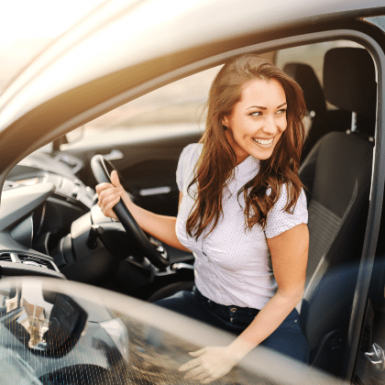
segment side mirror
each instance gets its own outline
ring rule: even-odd
[[[87,321],[87,314],[83,308],[74,300],[69,296],[62,294],[57,294],[55,300],[49,319],[49,327],[44,336],[46,341],[45,354],[55,357],[60,357],[69,353],[79,340]]]

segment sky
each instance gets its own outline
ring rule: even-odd
[[[96,7],[106,0],[8,0],[0,2],[0,94],[15,75],[53,39],[58,36]]]

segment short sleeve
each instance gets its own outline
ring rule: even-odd
[[[176,172],[176,181],[180,192],[183,192],[184,178],[183,166],[183,162],[184,156],[186,152],[186,146],[182,151],[179,158],[177,167]]]
[[[203,145],[196,143],[192,143],[194,144],[190,144],[183,149],[180,155],[177,167],[176,174],[176,180],[178,187],[179,191],[183,193],[186,184],[186,180],[190,178],[193,172],[196,163],[200,155]],[[187,182],[190,183],[190,180]]]
[[[284,209],[287,203],[287,191],[286,187],[281,189],[281,194],[278,200],[268,214],[267,218],[267,222],[265,232],[267,238],[272,238],[302,223],[307,224],[308,220],[308,215],[306,197],[305,193],[303,189],[302,190],[294,209],[292,213],[287,213]]]

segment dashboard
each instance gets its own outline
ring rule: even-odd
[[[82,166],[81,161],[75,157],[60,153],[54,155],[46,153],[38,152],[32,154],[17,165],[10,172],[4,185],[1,199],[0,218],[0,276],[40,275],[64,278],[57,265],[53,256],[56,252],[62,237],[70,232],[72,223],[85,214],[89,212],[95,201],[95,191],[76,177],[76,173]]]
[[[114,285],[118,284],[124,289],[117,289],[130,293],[154,282],[156,277],[183,274],[185,262],[190,263],[194,260],[192,254],[165,245],[149,236],[149,241],[157,248],[165,249],[169,265],[176,267],[162,272],[150,262],[134,238],[127,233],[121,223],[104,216],[96,202],[97,196],[94,189],[86,185],[78,176],[86,168],[80,159],[63,152],[50,153],[36,152],[26,158],[13,168],[8,175],[2,192],[0,212],[0,277],[30,275],[38,275],[62,278],[102,286],[108,281]],[[189,265],[187,276],[190,277],[192,271]]]

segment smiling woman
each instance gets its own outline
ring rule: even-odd
[[[191,250],[195,256],[195,287],[192,292],[183,291],[156,303],[162,306],[239,335],[228,347],[209,347],[190,354],[196,358],[179,369],[187,372],[186,377],[209,382],[225,374],[256,346],[261,344],[304,362],[308,362],[308,345],[298,323],[298,313],[294,308],[301,298],[304,287],[309,239],[307,227],[306,199],[297,173],[304,132],[302,121],[305,111],[305,104],[300,86],[278,68],[256,55],[248,54],[229,61],[219,72],[210,88],[206,130],[199,144],[193,144],[186,147],[181,154],[177,171],[177,180],[180,193],[180,204],[177,218],[161,216],[142,209],[133,203],[121,185],[115,172],[111,177],[111,182],[98,185],[99,204],[104,214],[116,218],[112,208],[122,199],[142,229],[158,239],[181,250]]]
[[[258,223],[264,227],[266,223],[267,214],[280,195],[283,184],[290,186],[289,199],[285,208],[287,212],[294,207],[300,195],[302,185],[297,174],[299,165],[300,155],[304,139],[304,128],[302,122],[305,112],[305,103],[302,91],[296,82],[282,71],[267,61],[255,55],[248,54],[240,57],[224,66],[216,77],[210,90],[206,131],[201,141],[204,145],[197,167],[195,180],[200,186],[196,205],[187,223],[187,228],[190,235],[193,228],[197,226],[196,237],[200,236],[204,228],[212,222],[214,228],[218,222],[222,207],[222,192],[217,193],[217,186],[225,186],[234,176],[234,167],[250,156],[260,160],[260,171],[251,179],[245,181],[244,197],[246,206],[244,212],[249,228]],[[256,140],[272,140],[272,145],[258,143]],[[266,195],[267,189],[271,189],[271,194]]]
[[[226,385],[264,382],[237,377],[245,362],[274,383],[289,385],[326,383],[298,362],[281,363],[283,354],[306,362],[308,344],[310,365],[335,374],[355,385],[384,382],[381,359],[384,348],[384,268],[372,263],[385,255],[383,216],[385,176],[385,104],[381,102],[385,91],[385,33],[366,18],[385,14],[385,5],[376,0],[273,1],[249,0],[195,0],[108,0],[65,34],[33,62],[0,96],[0,185],[3,191],[0,210],[0,383],[46,385],[64,381],[69,384],[184,384],[183,376],[208,382],[235,368],[217,382]],[[197,92],[199,71],[224,72],[244,59],[247,76],[231,76],[226,83],[213,83],[205,135],[201,141],[195,110],[203,101]],[[44,286],[38,302],[31,299],[37,280],[19,289],[6,288],[8,277],[33,275],[54,277],[64,292]],[[297,177],[298,160],[303,140],[303,100],[298,86],[282,73],[286,70],[303,88],[307,103],[310,151],[298,172],[306,188],[309,206]],[[112,111],[120,122],[113,127],[108,115],[103,116],[105,125],[75,144],[60,145],[68,132]],[[119,222],[103,216],[96,202],[92,169],[99,184],[100,204],[107,214],[122,195],[128,210]],[[127,197],[115,173],[105,181],[93,166],[104,155],[121,174]],[[158,103],[139,104],[139,98],[168,86],[186,96],[174,98],[167,107],[168,95],[157,93]],[[90,302],[103,296],[97,288],[74,285],[64,278],[115,290],[105,295],[106,311],[99,311]],[[165,308],[125,300],[119,293],[157,303]],[[43,22],[25,7],[19,25],[25,15],[40,27]],[[282,71],[251,54],[271,52],[272,63]],[[250,69],[253,63],[271,73],[262,77]],[[294,307],[307,282],[299,317]],[[308,270],[305,278],[308,242],[307,225],[308,211],[310,238]],[[226,108],[211,97],[228,94]],[[120,315],[136,311],[137,324]],[[203,324],[165,309],[173,309],[207,323]],[[50,151],[33,152],[54,140]],[[114,108],[124,107],[131,114],[124,117]],[[47,7],[43,10],[51,16],[61,10]],[[189,75],[194,87],[180,85]],[[63,333],[77,343],[65,339],[55,342]],[[162,339],[151,327],[167,333]],[[327,50],[317,51],[327,41]],[[346,45],[346,39],[360,46]],[[64,297],[74,292],[74,299]]]
[[[258,159],[268,159],[271,155],[282,134],[285,130],[287,126],[286,115],[286,106],[287,106],[285,93],[280,83],[274,79],[269,80],[257,79],[245,84],[242,89],[242,99],[234,105],[232,112],[229,116],[225,116],[222,123],[226,129],[225,135],[236,155],[238,164],[244,160],[251,154]],[[280,104],[277,106],[277,100]]]

